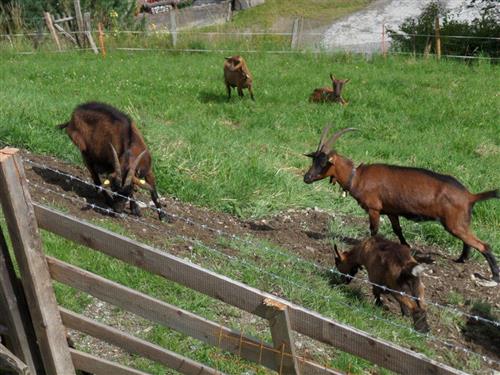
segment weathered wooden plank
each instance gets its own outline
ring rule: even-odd
[[[83,35],[84,31],[84,25],[83,18],[81,10],[80,0],[74,0],[75,18],[76,16],[78,32],[76,35],[76,39],[78,40],[81,47],[84,47],[85,43],[85,36]]]
[[[280,370],[275,361],[276,352],[272,346],[211,321],[200,317],[190,312],[164,302],[74,266],[51,257],[47,257],[50,272],[53,279],[57,281],[92,295],[97,298],[136,314],[154,322],[161,324],[223,350],[238,354],[243,358],[262,365],[274,370]],[[301,366],[306,374],[340,374],[333,370],[309,361],[301,360]]]
[[[10,148],[0,149],[0,198],[10,235],[13,248],[19,268],[23,287],[43,361],[47,374],[75,374],[68,348],[64,328],[62,324],[49,273],[43,250],[24,170],[18,150]]]
[[[48,28],[56,44],[59,51],[61,50],[61,46],[56,32],[54,26],[52,22],[52,17],[50,13],[46,12],[44,14],[45,21]]]
[[[63,17],[59,19],[54,19],[53,22],[54,24],[59,23],[70,21],[74,19],[74,17],[70,16],[66,16],[64,17]]]
[[[77,42],[75,38],[67,32],[64,29],[64,28],[57,24],[52,25],[60,32],[61,32],[63,36],[64,36],[73,43],[76,44],[77,44]]]
[[[0,342],[0,373],[13,371],[14,372],[21,375],[28,375],[32,374],[34,375],[37,373],[32,372],[25,363],[24,363],[11,352],[4,346]]]
[[[37,374],[37,369],[41,370],[42,366],[36,353],[37,349],[29,315],[22,290],[17,277],[15,273],[6,242],[1,226],[0,227],[0,310],[2,322],[6,325],[5,327],[7,332],[0,332],[2,334],[8,333],[6,344],[16,356],[26,363],[32,374]]]
[[[131,353],[135,353],[144,357],[162,364],[183,374],[191,375],[214,374],[220,374],[220,372],[207,366],[168,350],[164,348],[121,331],[90,319],[61,307],[60,311],[63,322],[67,327],[87,334],[121,348]]]
[[[353,328],[274,296],[205,269],[164,252],[93,225],[35,204],[35,210],[40,227],[68,239],[100,251],[108,255],[144,269],[232,305],[265,318],[266,308],[263,303],[264,299],[269,298],[286,305],[289,313],[292,328],[298,332],[370,361],[378,365],[399,373],[413,373],[417,371],[432,374],[466,374],[458,370],[428,358],[424,355],[398,346],[370,335],[360,330]]]
[[[70,352],[75,368],[82,370],[95,375],[149,375],[147,373],[106,360],[74,349],[70,349]]]
[[[274,300],[266,299],[264,301],[264,305],[268,306],[267,319],[269,320],[270,328],[273,340],[274,348],[279,350],[281,352],[276,354],[275,359],[280,374],[289,375],[299,375],[300,373],[299,366],[295,350],[288,311],[286,305],[279,303],[276,304]],[[290,354],[290,356],[286,356],[285,353]]]
[[[100,52],[98,51],[91,32],[91,21],[90,12],[85,12],[83,16],[84,22],[85,34],[94,53],[97,54]]]

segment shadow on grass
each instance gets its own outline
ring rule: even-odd
[[[81,198],[84,198],[88,204],[81,208],[83,211],[91,209],[100,214],[113,217],[116,216],[109,212],[103,211],[109,209],[102,194],[98,194],[94,187],[84,183],[75,179],[71,179],[54,171],[47,169],[33,166],[33,171],[37,174],[48,184],[57,186],[66,192],[73,192]]]
[[[221,93],[220,91],[216,92],[202,91],[198,94],[198,98],[200,102],[205,103],[227,103],[228,101],[227,96],[225,93]]]
[[[491,323],[480,321],[472,317],[468,319],[462,331],[465,338],[473,343],[482,347],[487,352],[489,356],[498,360],[500,359],[500,327],[496,326]],[[470,314],[478,316],[491,321],[498,321],[499,317],[491,313],[491,307],[489,304],[479,302],[474,304],[470,312]]]

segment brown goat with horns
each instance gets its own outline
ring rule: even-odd
[[[76,107],[69,122],[59,125],[59,129],[65,129],[72,141],[79,149],[94,182],[97,186],[101,186],[101,180],[98,174],[108,174],[110,180],[106,179],[104,185],[117,194],[110,194],[104,191],[104,195],[107,202],[115,211],[122,212],[129,198],[133,197],[134,188],[138,187],[148,190],[154,203],[158,209],[160,220],[164,217],[158,197],[155,185],[155,179],[152,169],[152,159],[141,134],[134,122],[126,114],[107,104],[95,102],[89,102]],[[133,214],[140,215],[139,207],[134,200],[130,199],[130,208]]]
[[[426,311],[424,297],[424,286],[419,277],[424,268],[411,256],[409,247],[376,236],[368,238],[356,245],[348,252],[339,253],[336,245],[334,245],[335,253],[335,262],[337,269],[342,275],[342,282],[349,283],[361,267],[365,267],[368,274],[369,281],[374,284],[372,288],[376,304],[382,307],[382,302],[380,298],[382,293],[389,293],[399,302],[403,316],[411,313],[414,323],[415,329],[426,333],[429,329],[426,319]],[[384,287],[390,288],[391,290],[385,289]]]
[[[325,126],[316,152],[305,155],[313,159],[312,165],[304,176],[304,182],[308,184],[330,176],[331,183],[337,183],[352,196],[369,215],[371,236],[377,235],[379,227],[380,214],[389,216],[393,230],[402,244],[408,245],[403,235],[399,220],[399,215],[415,221],[438,220],[449,233],[463,241],[462,255],[455,261],[464,262],[468,257],[472,246],[481,252],[490,266],[494,281],[500,282],[499,269],[495,258],[488,244],[478,239],[469,229],[473,205],[477,202],[493,198],[499,198],[499,191],[495,190],[474,194],[470,193],[462,184],[453,177],[436,173],[426,169],[395,166],[384,164],[371,164],[355,167],[352,161],[336,152],[333,146],[337,139],[346,132],[357,129],[349,128],[338,131],[327,139],[329,128]]]

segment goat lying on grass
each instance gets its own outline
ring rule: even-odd
[[[227,90],[228,100],[230,99],[231,95],[231,88],[237,87],[238,95],[243,98],[243,89],[247,88],[250,94],[252,100],[255,100],[252,89],[253,82],[251,73],[243,57],[238,56],[225,57],[224,68],[224,78]]]
[[[411,255],[409,247],[376,236],[366,239],[354,247],[348,252],[339,253],[336,245],[334,246],[335,252],[335,263],[338,270],[342,275],[343,283],[349,283],[361,267],[366,267],[369,281],[375,284],[387,287],[396,292],[389,291],[373,285],[373,292],[377,306],[382,306],[381,293],[390,293],[400,304],[402,315],[412,315],[415,329],[421,332],[429,332],[429,327],[426,320],[426,312],[424,298],[424,286],[419,276],[423,269]],[[405,296],[397,292],[404,292]]]
[[[330,78],[332,82],[332,88],[326,87],[320,88],[316,88],[310,96],[309,101],[314,102],[335,102],[345,105],[349,103],[345,100],[341,96],[344,85],[350,81],[349,79],[341,80],[343,79],[337,79],[330,73]]]
[[[429,170],[380,164],[368,164],[355,167],[352,161],[336,152],[333,146],[336,140],[344,133],[355,129],[349,128],[336,132],[327,140],[328,127],[325,126],[316,152],[305,155],[313,159],[311,167],[304,176],[304,182],[309,184],[329,176],[332,183],[338,182],[345,191],[349,192],[364,210],[368,212],[370,224],[370,231],[372,236],[378,233],[380,214],[388,215],[393,230],[403,244],[408,245],[403,235],[399,220],[399,215],[414,221],[438,220],[449,233],[463,241],[463,252],[456,262],[464,262],[469,256],[471,246],[482,252],[490,267],[494,281],[500,282],[499,269],[495,258],[488,244],[478,239],[470,230],[472,208],[476,202],[499,197],[498,189],[477,194],[472,194],[458,181],[453,177],[436,173]]]
[[[58,129],[65,129],[72,141],[79,149],[95,184],[101,187],[100,173],[109,174],[109,180],[105,180],[105,187],[110,187],[112,191],[118,194],[111,196],[105,192],[106,202],[118,212],[123,211],[127,202],[127,197],[132,198],[135,187],[146,189],[151,193],[151,198],[158,209],[160,220],[164,217],[158,197],[155,185],[155,179],[152,169],[152,161],[151,156],[140,132],[130,117],[113,107],[103,103],[92,102],[76,106],[69,122],[59,125]],[[139,207],[134,200],[130,200],[130,208],[133,214],[140,215]]]

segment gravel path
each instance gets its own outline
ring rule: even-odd
[[[382,25],[384,24],[389,28],[397,30],[399,25],[408,17],[413,17],[419,15],[421,11],[432,0],[375,0],[371,5],[364,9],[339,20],[332,25],[325,33],[322,42],[323,48],[330,49],[340,49],[358,52],[374,52],[380,50],[381,46],[381,39]],[[466,0],[442,0],[457,18],[471,20],[477,16],[477,12],[472,9],[465,8]]]

